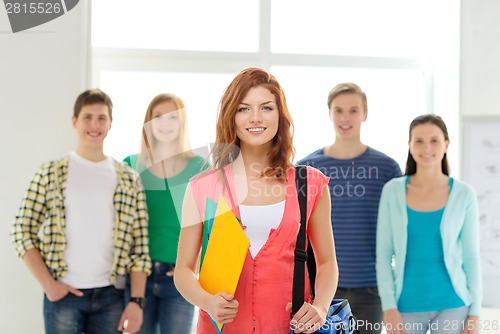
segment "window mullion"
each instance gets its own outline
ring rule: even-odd
[[[272,36],[271,27],[271,0],[260,0],[259,31],[259,52],[260,66],[265,69],[270,70],[272,64],[271,51],[271,34]]]

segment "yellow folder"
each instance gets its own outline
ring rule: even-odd
[[[241,226],[238,220],[222,196],[220,196],[217,205],[216,211],[209,238],[199,277],[199,281],[202,287],[209,293],[214,294],[224,291],[234,295],[250,243]],[[219,331],[223,325],[218,324]]]

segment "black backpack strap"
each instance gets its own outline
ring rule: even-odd
[[[308,258],[306,263],[307,267],[309,280],[310,284],[310,288],[311,296],[314,301],[315,297],[315,289],[316,269],[316,265],[314,252],[312,247],[310,243],[310,241],[308,241],[308,245],[307,252],[308,256],[306,257]]]
[[[306,232],[307,210],[307,170],[306,166],[298,165],[295,168],[295,176],[301,220],[299,232],[297,238],[294,256],[294,271],[292,295],[292,317],[300,308],[304,302],[305,264],[308,256],[306,250]]]

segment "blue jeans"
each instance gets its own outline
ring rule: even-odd
[[[124,309],[124,290],[118,290],[111,286],[91,289],[80,289],[84,295],[79,297],[69,293],[60,300],[53,302],[49,301],[45,294],[43,307],[44,309],[45,334],[116,334],[120,333],[117,329],[121,315]]]
[[[376,287],[371,287],[367,288],[338,288],[334,298],[348,299],[353,314],[356,318],[360,334],[380,334],[382,329],[383,313],[380,298]]]
[[[177,290],[173,281],[173,277],[166,276],[166,273],[174,268],[174,264],[153,261],[152,274],[147,278],[146,291],[146,304],[143,315],[143,323],[139,334],[162,334],[166,333],[187,334],[191,333],[191,329],[193,320],[194,306],[187,302],[180,294]],[[126,303],[130,297],[130,279],[127,279],[127,286],[125,299]]]
[[[429,328],[431,334],[461,334],[465,325],[466,327],[465,321],[468,316],[469,306],[463,306],[461,307],[432,312],[402,312],[401,314],[403,318],[406,334],[425,334]]]

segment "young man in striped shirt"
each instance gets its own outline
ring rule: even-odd
[[[322,171],[325,175],[330,177],[329,183],[332,207],[331,214],[339,272],[339,281],[335,298],[345,298],[349,300],[353,313],[357,317],[360,333],[377,334],[381,332],[383,314],[377,288],[375,265],[375,246],[378,206],[382,188],[387,181],[395,177],[401,176],[401,169],[395,160],[361,142],[360,136],[361,125],[367,118],[367,96],[355,83],[341,83],[334,87],[328,95],[328,105],[336,136],[333,144],[317,150],[297,163],[312,166]]]

